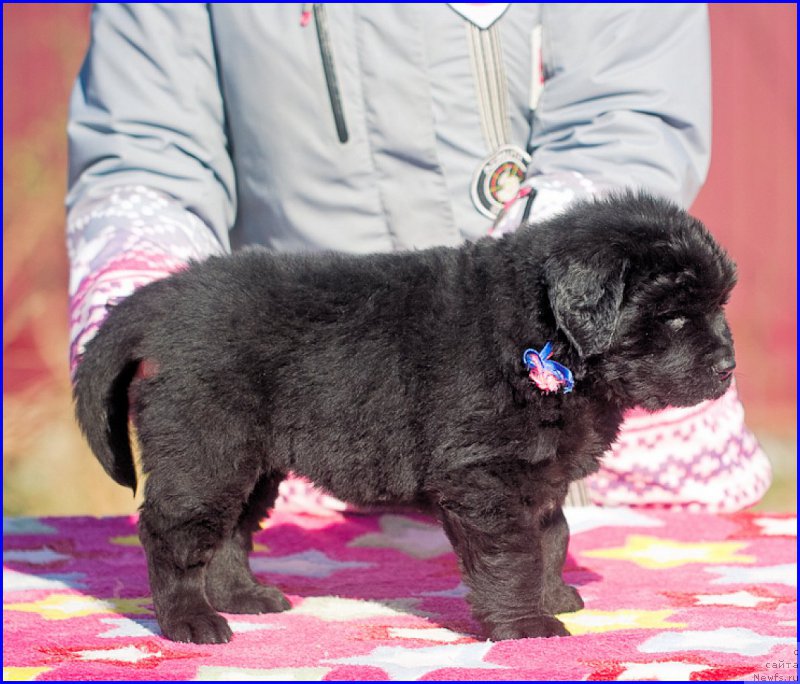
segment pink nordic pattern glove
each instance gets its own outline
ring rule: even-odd
[[[754,436],[745,424],[743,407],[734,384],[721,398],[687,408],[672,408],[652,413],[639,409],[627,413],[616,442],[605,456],[600,471],[586,479],[590,500],[601,505],[630,505],[724,512],[738,511],[758,502],[770,486],[772,474],[770,463]]]
[[[165,276],[183,267],[191,260],[201,260],[213,254],[223,253],[223,249],[210,230],[201,220],[164,194],[141,186],[117,187],[101,199],[84,201],[70,212],[67,235],[67,245],[71,268],[69,288],[70,306],[70,368],[73,375],[80,355],[105,318],[109,307],[132,293],[136,288]]]

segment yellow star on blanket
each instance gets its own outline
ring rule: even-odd
[[[629,629],[658,629],[681,628],[687,627],[685,623],[668,622],[668,618],[676,611],[671,609],[655,610],[622,609],[611,611],[585,609],[578,612],[558,615],[572,634],[576,635],[614,631]]]
[[[45,667],[3,667],[3,681],[33,681],[42,673],[50,671],[53,668]]]
[[[735,554],[748,545],[744,542],[686,542],[641,535],[629,535],[623,547],[584,551],[582,555],[590,557],[626,560],[648,569],[660,569],[671,568],[691,563],[754,563],[756,559],[752,556]]]
[[[111,598],[102,600],[95,597],[77,594],[53,594],[37,601],[3,605],[5,610],[37,613],[46,620],[59,620],[98,614],[130,614],[135,615],[152,614],[152,610],[144,606],[151,604],[151,597],[133,598]]]

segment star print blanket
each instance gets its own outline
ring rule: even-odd
[[[398,514],[310,516],[278,509],[259,534],[251,562],[257,576],[284,589],[294,607],[278,615],[228,616],[235,636],[229,645],[211,646],[174,643],[161,638],[152,612],[144,558],[137,539],[135,518],[21,518],[4,520],[4,679],[75,680],[502,680],[567,679],[772,680],[797,679],[796,566],[796,517],[758,514],[711,515],[578,507],[567,512],[573,533],[564,578],[581,589],[587,608],[562,617],[574,637],[496,642],[481,641],[467,607],[454,556],[439,526],[422,516]]]

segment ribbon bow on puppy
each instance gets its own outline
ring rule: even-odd
[[[569,393],[574,388],[574,381],[572,372],[561,364],[550,359],[552,352],[552,344],[549,340],[540,352],[533,349],[526,349],[523,353],[523,362],[529,371],[529,378],[538,388],[547,393],[554,392],[562,388],[564,393]]]

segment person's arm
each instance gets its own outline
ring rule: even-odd
[[[82,349],[102,322],[107,306],[147,282],[163,276],[191,261],[229,250],[228,231],[235,217],[235,182],[225,129],[225,119],[208,14],[204,4],[179,6],[99,4],[93,9],[90,46],[71,97],[69,124],[69,177],[67,241],[70,262],[71,366],[73,372]]]
[[[708,10],[704,4],[675,4],[659,6],[640,4],[542,4],[542,53],[544,84],[534,115],[529,146],[532,157],[526,184],[536,189],[535,198],[528,209],[530,220],[545,219],[576,198],[626,187],[644,189],[688,207],[704,182],[710,161],[711,110]],[[508,232],[521,218],[525,197],[497,221],[496,233]]]

